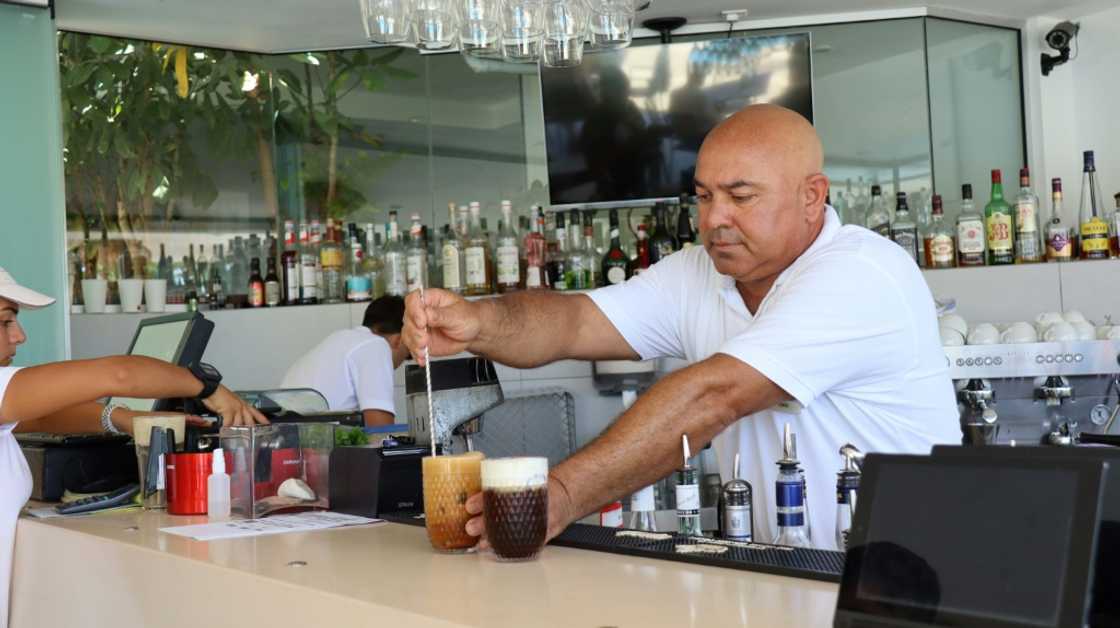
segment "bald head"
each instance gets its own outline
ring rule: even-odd
[[[823,151],[820,140],[813,126],[801,115],[789,109],[777,105],[760,104],[749,106],[739,111],[713,129],[706,138],[701,149],[701,154],[714,152],[722,156],[729,152],[741,151],[760,152],[765,154],[768,160],[780,162],[782,170],[793,176],[804,177],[823,171]]]
[[[705,139],[698,156],[695,174],[695,186],[700,206],[701,236],[720,273],[735,277],[740,286],[755,286],[763,295],[773,279],[810,245],[822,228],[828,180],[823,174],[823,151],[817,132],[805,118],[793,111],[779,106],[765,104],[746,107],[713,129]]]

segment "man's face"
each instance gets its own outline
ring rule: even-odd
[[[0,297],[0,366],[10,366],[15,355],[17,346],[24,343],[27,338],[17,318],[19,309],[17,304]]]
[[[699,226],[701,238],[718,271],[746,284],[776,276],[800,254],[800,245],[810,228],[804,208],[804,174],[789,172],[790,168],[782,166],[783,160],[762,150],[724,140],[705,143],[698,158],[695,180],[699,206]]]

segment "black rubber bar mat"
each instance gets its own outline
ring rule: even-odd
[[[701,539],[670,533],[671,539],[655,540],[616,535],[619,529],[583,524],[573,524],[551,541],[552,545],[728,568],[839,583],[844,564],[844,553],[836,551],[788,547],[757,543],[734,543],[708,539]],[[680,553],[676,547],[682,545],[709,545],[727,547],[722,553]]]

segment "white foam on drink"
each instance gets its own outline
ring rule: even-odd
[[[513,457],[507,458],[484,459],[481,465],[482,489],[519,489],[546,486],[548,481],[548,459],[543,457]]]

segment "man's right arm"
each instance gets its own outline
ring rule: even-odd
[[[433,289],[426,292],[426,307],[422,306],[419,293],[411,293],[407,299],[403,337],[414,358],[422,364],[423,348],[429,344],[432,357],[468,351],[516,368],[532,368],[563,359],[605,360],[610,359],[634,360],[640,357],[594,302],[586,294],[568,295],[547,291],[525,291],[499,297],[468,301],[452,293]]]

